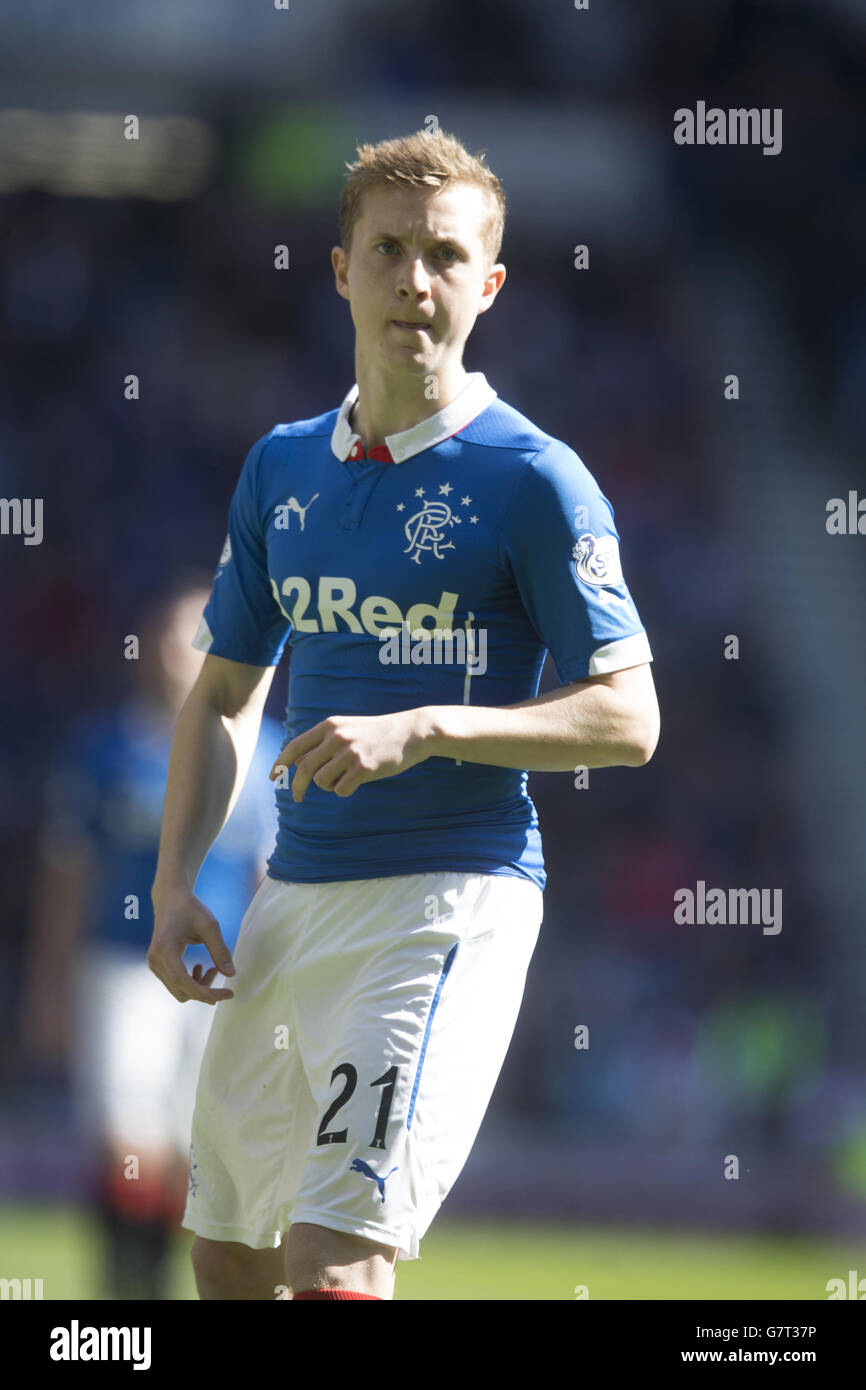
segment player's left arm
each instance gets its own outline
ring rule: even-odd
[[[578,765],[593,768],[622,765],[639,767],[650,761],[660,734],[660,713],[649,662],[634,667],[576,681],[519,704],[505,707],[455,706],[430,707],[417,713],[427,716],[432,727],[427,756],[455,757],[465,761],[536,771],[567,771]]]
[[[576,767],[639,766],[649,761],[659,739],[660,713],[648,662],[634,667],[577,681],[540,696],[509,706],[427,706],[382,716],[333,715],[292,740],[282,751],[270,773],[271,780],[278,780],[294,764],[293,799],[301,802],[310,783],[341,796],[351,795],[361,784],[401,773],[429,757],[452,757],[462,761],[533,771],[567,771]]]

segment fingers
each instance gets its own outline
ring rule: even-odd
[[[296,761],[295,773],[292,785],[293,799],[297,802],[302,802],[311,780],[316,780],[316,785],[323,786],[323,782],[318,780],[317,773],[329,768],[342,774],[344,770],[335,759],[332,763],[332,751],[322,744]]]
[[[197,920],[198,932],[182,936],[170,935],[152,944],[147,956],[148,965],[179,1003],[192,999],[211,1004],[235,997],[233,991],[224,987],[216,989],[211,986],[216,974],[235,975],[235,969],[230,953],[223,939],[216,919],[209,915],[199,914]],[[204,967],[197,965],[190,976],[183,962],[183,950],[196,939],[205,945],[214,963],[203,976]]]
[[[364,779],[364,775],[361,770],[357,768],[344,770],[342,775],[328,788],[340,797],[347,797],[353,794]]]
[[[332,717],[315,725],[289,742],[276,759],[269,776],[273,782],[295,765],[295,773],[292,783],[293,798],[297,803],[302,801],[311,780],[319,769],[328,763],[334,754],[333,742],[335,731]]]
[[[146,957],[149,968],[179,1003],[192,999],[212,1005],[234,997],[233,991],[225,987],[214,988],[212,983],[217,973],[227,976],[236,974],[231,954],[223,938],[218,921],[211,911],[185,887],[181,887],[165,895],[155,905],[154,934]],[[212,966],[197,965],[189,975],[183,960],[185,947],[195,944],[203,944],[214,962]]]
[[[209,988],[216,975],[220,972],[215,965],[206,969],[200,962],[193,967],[192,976],[193,980],[202,988],[207,989],[214,1004],[224,998],[234,998],[234,992],[228,988],[214,990]]]
[[[324,790],[335,791],[340,783],[346,784],[351,779],[358,775],[358,768],[357,759],[352,753],[350,749],[340,755],[336,755],[316,769],[312,778],[314,784]]]
[[[361,767],[355,753],[350,749],[329,759],[327,752],[318,757],[310,753],[297,762],[295,775],[292,786],[295,802],[302,802],[311,781],[322,790],[331,791],[342,797],[352,795],[362,782],[371,779],[371,775]]]
[[[275,761],[269,774],[270,780],[275,780],[281,771],[286,772],[298,758],[310,750],[320,741],[323,731],[320,723],[291,740],[283,749]]]
[[[202,943],[207,949],[216,968],[224,975],[231,976],[236,973],[231,954],[224,940],[217,921],[212,915],[199,919],[199,936]]]
[[[209,984],[218,972],[216,967],[210,967],[202,980],[202,965],[195,965],[192,977],[186,972],[179,952],[174,950],[169,954],[156,950],[148,953],[147,959],[149,967],[170,993],[179,1003],[193,999],[212,1004],[235,997],[233,991],[225,988],[215,989]]]

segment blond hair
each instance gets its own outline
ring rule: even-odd
[[[358,160],[346,165],[348,173],[340,201],[339,222],[341,241],[345,254],[349,254],[353,230],[360,217],[363,193],[372,186],[385,183],[435,190],[453,182],[473,183],[487,191],[493,206],[482,231],[491,264],[496,262],[501,249],[506,210],[505,193],[499,180],[485,162],[483,151],[472,155],[456,137],[439,130],[432,132],[424,128],[408,136],[357,146]]]

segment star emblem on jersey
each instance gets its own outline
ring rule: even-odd
[[[575,574],[578,579],[595,587],[616,587],[624,584],[620,560],[618,543],[615,537],[609,535],[596,537],[590,533],[584,533],[578,539],[573,548],[573,566]]]
[[[414,489],[413,496],[420,499],[420,505],[405,522],[403,528],[407,544],[403,554],[409,554],[414,563],[421,564],[422,555],[428,553],[437,559],[444,559],[444,552],[455,548],[451,535],[455,528],[462,525],[464,517],[453,512],[447,498],[454,489],[451,483],[447,481],[438,485],[438,497],[429,500],[425,495],[426,489],[422,486]],[[461,498],[461,504],[467,506],[471,504],[472,498],[468,495]],[[395,509],[402,513],[406,508],[406,502],[399,502]],[[472,524],[477,524],[479,519],[476,514],[469,518]]]

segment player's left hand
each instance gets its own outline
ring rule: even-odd
[[[352,795],[362,783],[378,780],[398,774],[424,760],[429,754],[421,727],[422,710],[410,710],[391,714],[374,716],[333,715],[291,740],[281,752],[269,775],[273,782],[285,769],[296,766],[292,782],[293,800],[301,803],[311,780],[317,786],[343,797]]]

